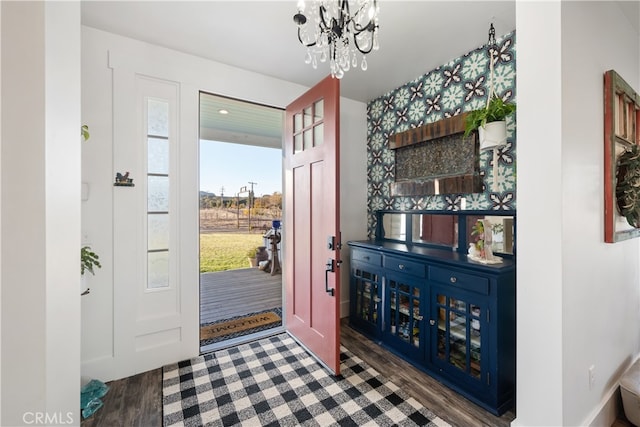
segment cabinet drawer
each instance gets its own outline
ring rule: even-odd
[[[489,293],[489,279],[485,277],[460,272],[448,269],[431,266],[429,268],[429,278],[434,281],[471,291],[488,295]]]
[[[419,262],[411,261],[404,258],[395,257],[389,256],[385,256],[383,262],[384,268],[398,272],[412,275],[418,277],[424,278],[426,274],[426,269],[424,264]]]
[[[377,266],[382,266],[382,255],[379,253],[364,250],[352,249],[351,256],[351,260],[356,261],[363,262]]]

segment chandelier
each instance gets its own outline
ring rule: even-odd
[[[293,18],[298,27],[298,40],[307,48],[305,63],[312,65],[315,70],[319,62],[329,61],[332,77],[340,79],[351,67],[356,68],[360,56],[360,66],[363,71],[367,69],[367,63],[365,55],[379,48],[378,39],[378,21],[379,7],[376,0],[351,0],[351,6],[349,0],[332,0],[312,1],[312,5],[305,11],[305,0],[298,0],[298,11]]]

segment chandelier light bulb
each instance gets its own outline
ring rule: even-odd
[[[328,63],[333,77],[342,78],[345,72],[358,66],[358,54],[362,54],[361,70],[367,70],[367,62],[364,56],[372,51],[379,49],[378,36],[378,19],[379,11],[378,0],[316,0],[310,2],[309,8],[306,8],[304,0],[298,0],[298,11],[294,16],[294,21],[298,27],[298,39],[307,49],[305,57],[305,63],[310,63],[316,69],[318,61]]]

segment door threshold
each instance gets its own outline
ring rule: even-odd
[[[284,326],[277,327],[238,337],[206,345],[200,348],[200,354],[208,353],[244,344],[264,338],[279,334],[286,332],[286,330]]]

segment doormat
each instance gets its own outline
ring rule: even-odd
[[[217,342],[277,327],[282,324],[282,313],[279,307],[274,309],[253,313],[202,325],[200,329],[200,346],[202,347]]]

